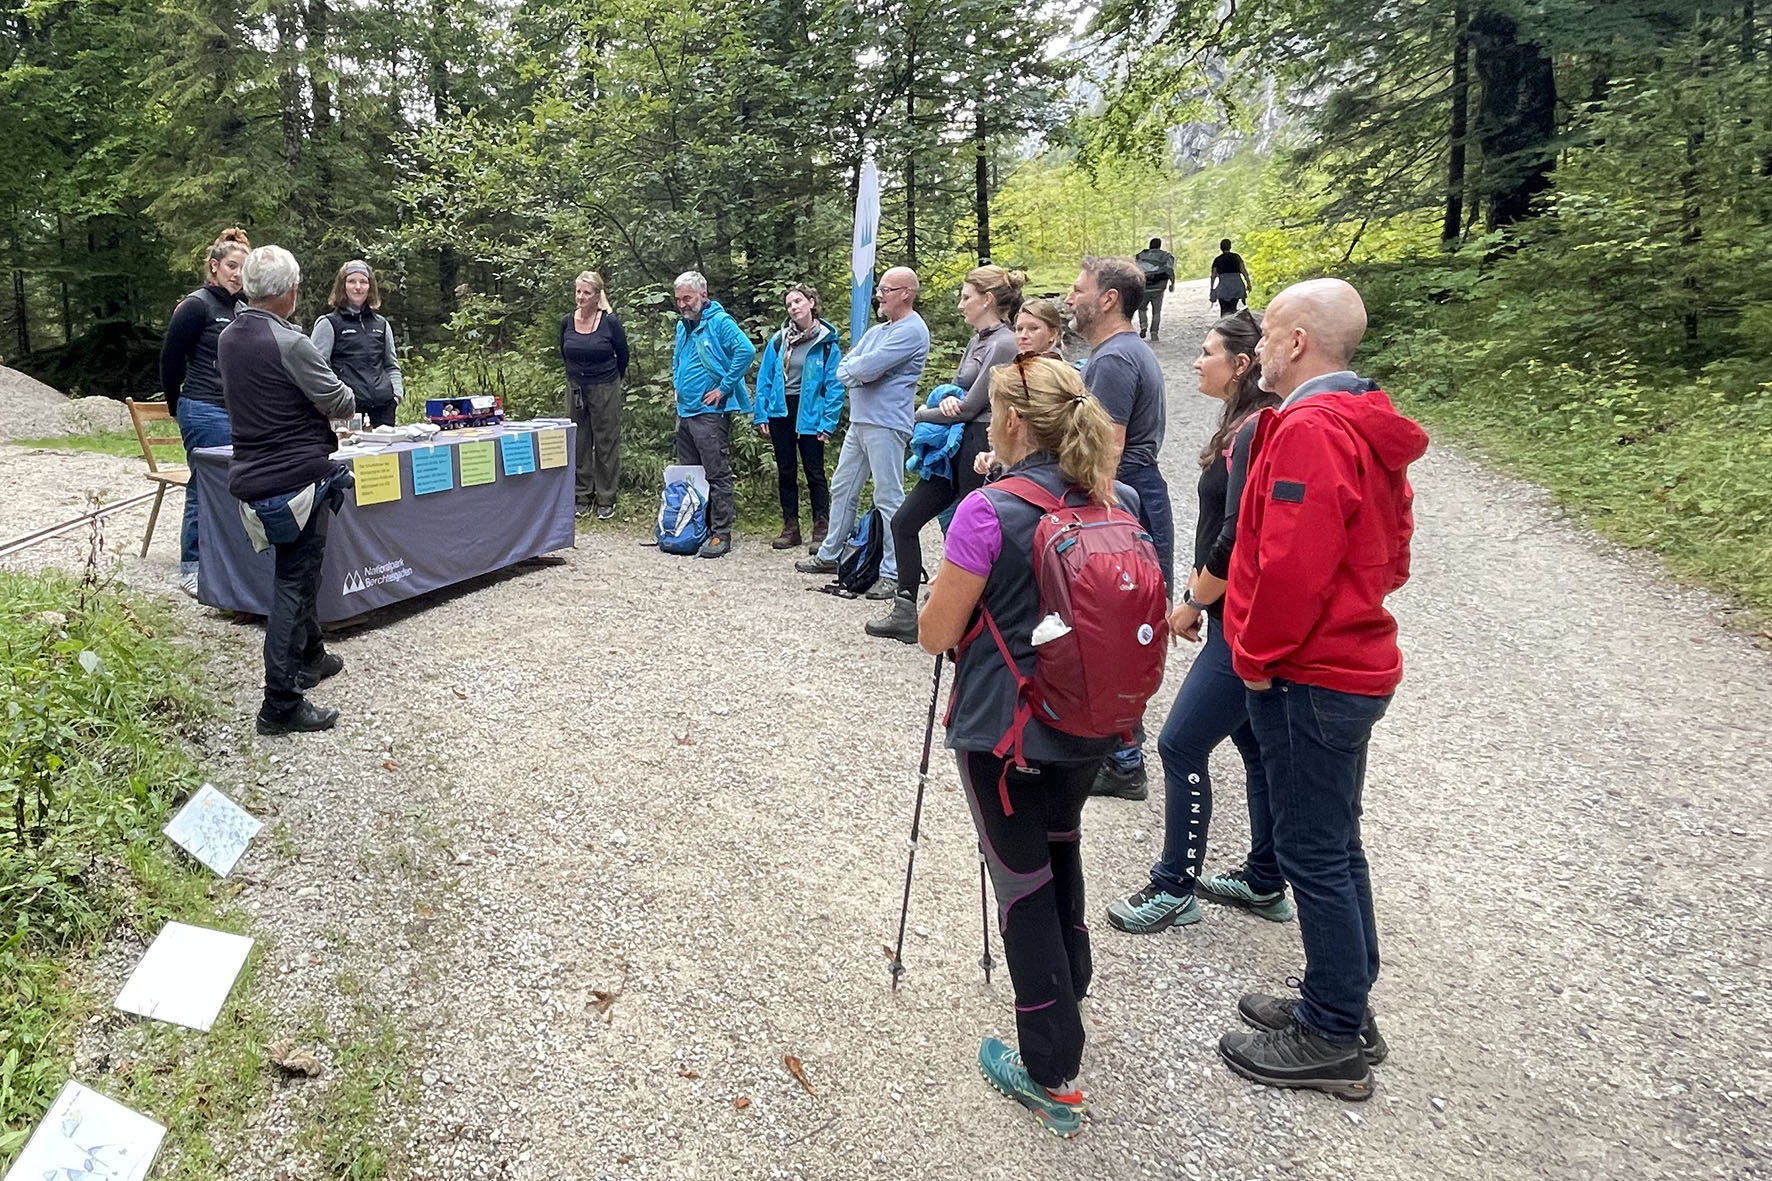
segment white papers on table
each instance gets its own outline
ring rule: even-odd
[[[171,922],[159,933],[115,1000],[116,1009],[204,1031],[210,1030],[253,945],[252,938]]]
[[[573,421],[569,418],[544,417],[530,420],[531,424],[538,428],[561,428],[573,425]]]
[[[263,824],[210,784],[205,784],[164,828],[165,835],[218,875],[226,877]]]
[[[379,454],[386,448],[382,446],[368,446],[356,444],[346,444],[331,453],[330,458],[335,461],[342,461],[364,456]]]
[[[164,1126],[71,1080],[66,1083],[6,1176],[5,1181],[88,1181],[141,1181],[146,1177],[166,1132]]]

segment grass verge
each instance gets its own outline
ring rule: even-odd
[[[13,439],[9,441],[13,446],[24,448],[58,450],[71,450],[134,458],[141,458],[141,446],[133,431],[119,431]],[[157,449],[156,460],[163,464],[181,464],[185,462],[182,448]]]

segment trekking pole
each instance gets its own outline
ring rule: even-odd
[[[899,981],[905,970],[902,960],[902,950],[906,927],[913,868],[920,835],[920,820],[928,778],[934,725],[945,653],[936,657],[931,698],[929,705],[910,835],[908,845],[909,849],[896,946],[891,956],[892,991],[896,991]]]
[[[986,866],[985,853],[981,842],[978,849],[981,907],[981,929],[983,936],[983,951],[979,964],[984,973],[985,981],[988,987],[991,980],[991,975],[995,962],[991,955],[988,922],[988,903],[986,895]]]

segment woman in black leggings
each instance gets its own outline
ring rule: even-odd
[[[974,332],[962,354],[952,383],[966,391],[965,397],[947,397],[936,407],[916,410],[916,421],[964,425],[959,449],[953,460],[951,477],[926,477],[911,490],[892,518],[891,527],[898,567],[898,586],[887,615],[866,625],[868,634],[915,644],[917,637],[915,596],[923,573],[919,531],[984,480],[974,472],[974,458],[988,447],[990,370],[1015,358],[1017,349],[1012,328],[1021,305],[1020,291],[1026,280],[1025,273],[987,264],[969,272],[962,285],[958,308]]]

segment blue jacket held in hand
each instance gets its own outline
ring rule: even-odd
[[[672,378],[676,396],[678,416],[686,418],[710,413],[751,412],[752,403],[746,377],[757,350],[734,319],[717,301],[709,299],[703,308],[700,318],[693,326],[680,319],[675,332]],[[716,405],[704,405],[702,397],[717,387],[724,395]]]
[[[836,327],[820,318],[825,333],[809,350],[801,376],[799,406],[795,424],[796,434],[806,436],[828,435],[834,433],[842,418],[847,392],[837,375],[841,354]],[[769,419],[785,417],[787,413],[782,343],[786,327],[771,336],[763,351],[756,384],[756,406],[753,416],[755,425],[764,425]]]
[[[959,449],[966,424],[956,420],[949,425],[938,422],[917,422],[913,428],[909,444],[909,455],[905,465],[906,471],[925,479],[933,478],[954,479],[953,460]],[[964,398],[966,391],[956,384],[945,384],[935,388],[926,399],[926,408],[936,408],[948,396]]]

